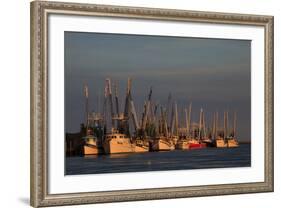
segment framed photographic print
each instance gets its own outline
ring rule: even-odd
[[[138,8],[103,5],[34,1],[31,5],[31,205],[35,207],[61,205],[69,205],[203,196],[267,192],[273,191],[273,17],[269,16],[176,10],[149,8]]]

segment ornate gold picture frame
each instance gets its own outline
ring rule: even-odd
[[[194,11],[174,10],[150,8],[138,8],[118,6],[98,5],[70,3],[35,1],[31,3],[31,205],[35,207],[48,206],[71,205],[98,203],[130,201],[162,199],[189,197],[234,194],[269,192],[273,192],[273,16],[268,16],[241,14],[235,14]],[[49,103],[48,96],[50,84],[48,79],[50,71],[48,63],[49,49],[48,51],[49,26],[48,17],[53,14],[80,16],[89,16],[110,17],[136,19],[145,19],[151,21],[167,21],[218,24],[256,26],[264,28],[264,125],[264,135],[259,135],[264,138],[264,181],[260,182],[254,182],[223,184],[166,187],[142,189],[97,191],[93,190],[89,192],[66,193],[50,194],[49,189],[49,173],[48,166],[50,162],[48,152],[49,145],[48,141],[49,129],[49,122],[48,117]]]

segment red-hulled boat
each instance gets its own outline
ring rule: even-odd
[[[204,143],[202,143],[196,139],[193,138],[188,141],[189,147],[189,149],[194,149],[205,148],[207,145]]]
[[[206,146],[206,144],[204,143],[190,143],[189,145],[189,149],[196,149],[205,148]]]

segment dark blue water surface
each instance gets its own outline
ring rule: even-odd
[[[77,156],[75,157],[66,157],[65,163],[66,175],[85,174],[113,173],[128,172],[151,171],[174,170],[198,169],[207,168],[215,168],[238,167],[247,167],[251,166],[251,144],[242,144],[236,148],[210,148],[187,150],[177,150],[166,152],[158,152],[136,153],[125,154],[97,155],[82,157]]]

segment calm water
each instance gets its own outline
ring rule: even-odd
[[[197,169],[208,168],[242,167],[247,167],[251,166],[251,152],[250,144],[242,144],[237,148],[211,148],[188,150],[178,150],[167,152],[153,152],[141,153],[119,154],[79,157],[66,157],[66,175],[81,174],[115,173],[126,172],[151,171],[172,170]]]

